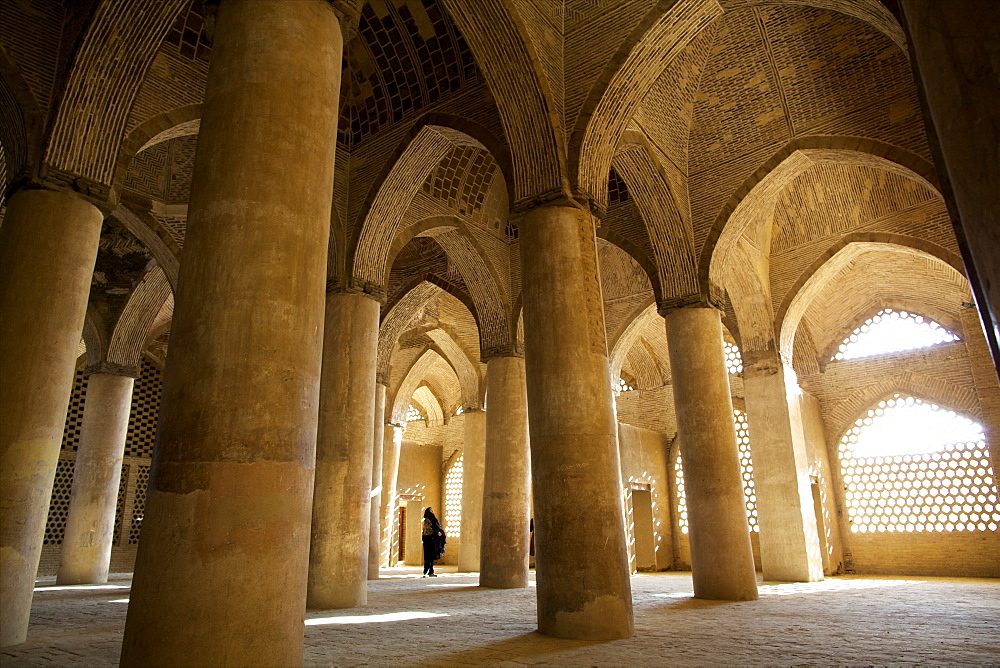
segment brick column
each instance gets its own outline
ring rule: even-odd
[[[157,444],[120,659],[123,666],[247,665],[301,665],[319,393],[327,261],[343,39],[335,11],[327,0],[223,0],[219,6],[194,170],[188,222],[164,381]]]
[[[360,294],[330,293],[327,302],[323,372],[317,446],[307,606],[313,609],[347,608],[366,605],[367,599],[369,531],[371,500],[376,363],[380,306],[377,301]]]
[[[570,201],[561,201],[526,212],[519,226],[522,264],[526,378],[529,419],[534,509],[539,632],[550,636],[583,640],[603,640],[630,637],[633,633],[633,615],[622,507],[621,478],[597,259],[594,221],[590,212]]]
[[[482,504],[482,521],[480,586],[497,588],[521,588],[528,587],[530,467],[526,386],[523,357],[494,357],[487,362],[487,394],[489,401],[486,413],[486,442]]]
[[[370,519],[368,567],[368,580],[378,580],[381,561],[381,543],[382,535],[381,526],[382,498],[385,491],[382,485],[383,448],[386,392],[386,385],[380,380],[376,382],[375,391],[373,445],[371,474]]]
[[[90,373],[65,532],[61,548],[61,560],[57,578],[57,584],[107,583],[114,532],[116,505],[130,417],[134,376],[107,373]]]
[[[689,517],[691,561],[695,597],[716,600],[756,600],[758,596],[737,445],[730,388],[724,354],[720,311],[710,307],[687,306],[660,310],[665,319],[678,433],[683,460],[685,493]]]
[[[25,641],[35,580],[62,438],[103,218],[98,208],[73,194],[43,190],[21,190],[9,198],[0,236],[0,413],[0,647]]]
[[[483,490],[486,438],[486,414],[480,407],[465,407],[463,414],[464,422],[462,499],[460,527],[461,531],[457,570],[461,572],[478,572],[480,568],[480,550],[483,504]]]

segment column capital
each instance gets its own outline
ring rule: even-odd
[[[380,372],[376,372],[376,383],[384,386],[388,388],[390,384],[388,373],[382,372],[378,371]]]
[[[508,357],[524,358],[524,353],[523,348],[512,344],[502,344],[484,349],[481,353],[480,360],[483,363],[487,363],[492,359]]]
[[[597,198],[583,190],[571,190],[567,188],[554,188],[549,190],[528,196],[517,201],[512,208],[511,217],[513,223],[517,224],[526,213],[537,208],[550,207],[570,207],[583,209],[588,211],[599,219],[606,215],[606,209],[599,204]]]
[[[43,163],[35,175],[27,175],[9,184],[6,195],[7,200],[21,190],[42,190],[74,196],[92,205],[107,217],[117,204],[117,196],[109,186],[84,176]]]
[[[701,292],[687,294],[687,295],[665,298],[657,300],[657,313],[663,317],[676,310],[684,308],[712,308],[724,313],[725,296],[721,289],[711,286],[707,295]]]
[[[326,293],[353,294],[361,295],[369,298],[381,305],[385,303],[387,296],[385,287],[357,277],[351,277],[350,282],[346,285],[342,284],[337,278],[328,278],[326,284]]]
[[[83,372],[86,375],[98,374],[124,376],[138,379],[141,374],[138,365],[124,365],[107,361],[102,361],[85,368]]]

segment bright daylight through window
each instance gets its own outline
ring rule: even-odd
[[[751,531],[759,531],[757,516],[756,499],[753,474],[753,468],[751,456],[749,431],[745,413],[735,408],[733,412],[736,431],[748,524]],[[678,451],[674,464],[675,485],[677,498],[678,524],[682,533],[688,533],[689,528],[682,460],[680,451]]]
[[[833,356],[833,360],[853,359],[927,347],[960,339],[933,320],[909,312],[884,309],[868,319],[859,327],[840,345],[837,353]]]
[[[861,532],[996,531],[1000,522],[997,487],[981,425],[953,412],[913,397],[897,394],[873,407],[842,437],[840,445],[841,469],[851,530]]]

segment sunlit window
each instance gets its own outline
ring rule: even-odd
[[[896,311],[892,309],[884,309],[867,320],[859,327],[840,345],[837,353],[833,356],[833,360],[853,359],[932,346],[937,344],[960,340],[956,336],[937,323],[925,317],[904,311]]]
[[[749,430],[745,414],[737,408],[734,412],[734,420],[736,431],[748,525],[751,531],[759,531],[750,443]],[[689,529],[683,472],[683,463],[679,449],[674,463],[675,481],[677,496],[677,502],[678,522],[681,532],[687,534]]]
[[[739,348],[734,344],[723,341],[724,348],[725,362],[728,370],[730,374],[738,374],[743,372],[743,364],[741,354]]]
[[[464,456],[458,456],[450,465],[445,476],[445,502],[444,525],[446,533],[449,537],[458,538],[460,534],[460,529],[462,498],[462,486],[464,466]]]
[[[412,405],[408,406],[406,417],[407,422],[424,419],[419,410]]]
[[[997,531],[1000,520],[997,486],[981,426],[953,412],[913,397],[896,394],[892,398],[881,401],[856,422],[842,437],[839,449],[846,504],[852,532],[864,533],[887,532]]]

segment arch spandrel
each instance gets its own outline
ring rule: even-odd
[[[159,144],[180,137],[196,136],[200,131],[202,104],[192,104],[172,109],[145,120],[129,132],[118,147],[118,151],[112,185],[120,189],[125,180],[130,165],[138,154]]]

